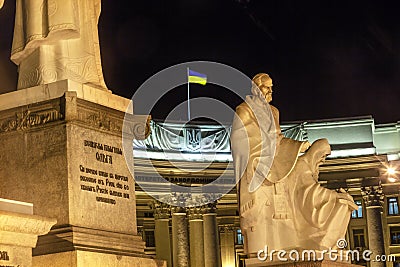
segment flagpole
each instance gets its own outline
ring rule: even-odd
[[[188,102],[187,107],[188,117],[188,121],[190,121],[190,87],[189,83],[190,85],[189,80],[189,67],[187,67],[187,77],[188,81],[187,86],[187,94],[188,100],[187,104]]]

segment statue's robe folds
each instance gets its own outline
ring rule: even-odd
[[[232,129],[231,140],[236,179],[240,179],[238,187],[240,220],[242,232],[245,238],[245,253],[250,254],[256,253],[267,245],[269,250],[290,249],[296,248],[303,249],[313,248],[317,250],[328,244],[334,246],[333,240],[343,236],[343,229],[346,229],[350,212],[347,204],[339,202],[337,193],[321,187],[312,176],[316,164],[311,159],[313,155],[306,153],[300,157],[300,151],[304,143],[283,137],[280,131],[278,110],[256,97],[248,97],[245,102],[237,107]],[[335,224],[343,218],[342,229],[335,229]],[[336,233],[326,238],[326,233],[331,230]]]
[[[297,238],[296,247],[304,249],[324,250],[323,249],[335,248],[337,242],[340,238],[344,238],[350,218],[351,211],[357,208],[350,195],[344,194],[340,194],[335,191],[324,188],[318,182],[318,165],[324,153],[330,154],[330,148],[327,139],[320,139],[315,141],[309,150],[303,155],[299,157],[295,167],[291,173],[285,180],[290,211],[291,209]]]
[[[16,9],[14,33],[11,54],[11,59],[19,68],[19,73],[17,89],[22,89],[61,80],[68,79],[81,83],[86,83],[106,90],[101,66],[100,49],[97,27],[101,6],[101,0],[16,0]]]

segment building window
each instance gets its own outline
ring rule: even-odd
[[[245,267],[245,259],[247,258],[246,255],[238,254],[237,263],[238,261],[238,267]]]
[[[392,245],[396,245],[400,244],[400,227],[398,226],[394,227],[390,227],[390,233],[391,243]]]
[[[144,212],[144,217],[147,218],[153,218],[154,215],[153,212]]]
[[[239,245],[243,245],[243,236],[241,232],[241,229],[237,229],[236,234],[236,244]]]
[[[398,215],[399,213],[398,202],[398,198],[396,197],[389,197],[387,198],[388,210],[388,215]]]
[[[356,200],[354,201],[355,203],[358,207],[358,209],[353,211],[352,210],[351,218],[361,218],[363,217],[363,213],[362,202],[361,200]]]
[[[365,248],[365,241],[364,230],[362,229],[353,229],[353,243],[355,248]]]
[[[145,241],[146,247],[155,247],[155,240],[154,231],[150,231],[146,230],[145,233]]]

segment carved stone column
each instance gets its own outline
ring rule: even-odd
[[[224,225],[219,227],[220,237],[221,257],[221,261],[224,265],[229,266],[236,266],[235,264],[236,260],[235,249],[235,237],[234,235],[235,229],[233,225]]]
[[[155,234],[156,256],[157,259],[165,260],[168,267],[172,267],[171,244],[169,229],[170,207],[168,204],[156,201],[153,201],[152,206],[154,211],[155,225]]]
[[[199,207],[193,207],[189,209],[189,217],[190,251],[190,257],[191,267],[205,267],[204,258],[204,247],[203,220],[202,216],[205,208]]]
[[[373,253],[371,257],[372,259],[377,255],[385,255],[384,238],[382,224],[382,207],[384,195],[383,195],[381,186],[369,186],[362,189],[363,198],[366,206],[367,224],[368,230],[368,234],[369,248]],[[384,262],[379,262],[371,261],[370,264],[371,267],[382,267],[386,266]]]
[[[186,216],[186,209],[181,207],[174,207],[171,209],[172,217],[172,226],[173,248],[173,267],[190,267],[189,245],[188,228],[188,224]]]
[[[207,209],[206,212],[203,216],[204,234],[204,249],[205,267],[221,267],[221,262],[219,242],[219,236],[217,220],[216,203],[211,203],[207,205]]]

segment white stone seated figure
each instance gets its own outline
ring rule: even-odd
[[[282,136],[279,125],[279,111],[268,103],[272,101],[272,81],[268,74],[257,74],[253,79],[252,96],[248,96],[245,102],[236,108],[236,114],[233,122],[231,138],[232,150],[236,178],[240,179],[238,190],[241,228],[245,239],[245,253],[252,255],[268,246],[268,250],[312,249],[319,250],[330,248],[335,249],[337,240],[344,237],[350,217],[351,212],[356,206],[351,196],[344,192],[340,193],[322,187],[318,182],[319,167],[330,153],[330,145],[326,139],[317,140],[310,146],[310,142],[296,141]]]

